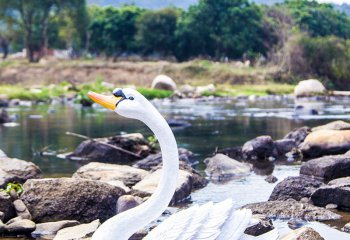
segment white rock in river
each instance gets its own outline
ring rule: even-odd
[[[169,77],[165,75],[158,75],[152,82],[152,88],[155,89],[167,90],[174,91],[176,90],[176,83]]]
[[[304,97],[318,95],[322,95],[326,92],[326,88],[324,86],[319,80],[314,79],[310,79],[308,80],[304,80],[299,82],[297,86],[295,87],[294,91],[294,95],[297,97]]]

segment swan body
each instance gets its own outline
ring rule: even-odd
[[[136,232],[144,227],[149,223],[157,219],[166,209],[170,202],[175,192],[179,169],[179,159],[176,141],[172,132],[166,121],[156,109],[145,97],[135,90],[131,89],[115,89],[112,96],[107,96],[99,94],[93,92],[89,92],[89,97],[96,102],[122,116],[142,121],[153,131],[159,142],[162,153],[163,165],[162,177],[158,186],[155,192],[147,201],[140,205],[127,211],[121,213],[109,219],[100,226],[92,237],[92,240],[127,240]],[[208,203],[201,206],[196,205],[192,207],[174,214],[149,233],[144,239],[149,240],[244,240],[274,240],[278,239],[278,233],[276,229],[257,237],[248,236],[244,234],[245,229],[252,223],[252,213],[249,209],[234,210],[232,200],[229,199],[216,204]]]

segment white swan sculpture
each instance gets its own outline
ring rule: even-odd
[[[121,213],[109,219],[99,227],[92,237],[92,240],[127,240],[136,232],[152,221],[156,220],[167,208],[175,192],[179,169],[179,159],[176,141],[172,132],[166,121],[156,109],[145,97],[135,90],[131,89],[115,89],[112,96],[105,96],[89,91],[88,96],[94,101],[124,117],[135,119],[142,121],[151,129],[158,139],[161,148],[163,161],[163,173],[159,184],[155,192],[147,201],[140,205],[127,211]],[[228,200],[215,204],[210,202],[201,206],[194,206],[174,214],[149,233],[144,239],[147,240],[170,240],[201,239],[212,240],[216,239],[221,240],[274,240],[279,238],[277,229],[256,237],[249,236],[244,234],[245,229],[252,223],[252,215],[251,211],[247,209],[237,210],[233,209],[232,200]]]

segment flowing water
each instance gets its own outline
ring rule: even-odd
[[[195,167],[203,172],[205,166],[202,161],[214,152],[216,148],[232,147],[241,145],[248,140],[261,135],[269,135],[274,139],[279,139],[295,128],[307,125],[311,127],[327,123],[335,119],[350,119],[350,99],[307,100],[295,103],[290,97],[276,96],[272,97],[241,99],[224,99],[208,98],[196,100],[189,99],[173,101],[167,100],[152,101],[167,119],[174,119],[186,121],[192,125],[188,127],[173,129],[179,146],[190,150],[195,153],[199,164]],[[122,118],[111,112],[98,107],[92,108],[82,108],[77,105],[37,105],[29,107],[7,108],[8,113],[17,116],[18,126],[12,127],[0,126],[0,147],[8,156],[31,161],[40,166],[46,177],[71,176],[83,163],[63,159],[52,156],[41,156],[40,152],[44,150],[54,154],[73,151],[82,140],[65,134],[68,131],[94,137],[105,137],[125,133],[139,132],[147,136],[153,135],[148,128],[138,121]],[[262,171],[256,171],[247,177],[233,180],[223,184],[211,183],[206,187],[193,193],[191,197],[194,203],[203,203],[211,200],[215,202],[231,197],[236,201],[237,207],[249,203],[267,200],[276,184],[269,184],[264,181],[264,174],[273,173],[280,181],[289,176],[297,176],[301,165],[290,163],[281,163],[275,166],[272,164],[266,169]],[[340,227],[350,221],[349,215],[345,214],[343,220],[329,223]]]

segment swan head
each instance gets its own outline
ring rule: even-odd
[[[105,107],[106,108],[111,110],[122,116],[129,118],[138,119],[142,117],[143,115],[147,113],[147,109],[149,109],[150,102],[141,94],[136,90],[128,88],[117,88],[113,90],[112,95],[108,96],[100,94],[90,91],[88,95],[93,101]]]

